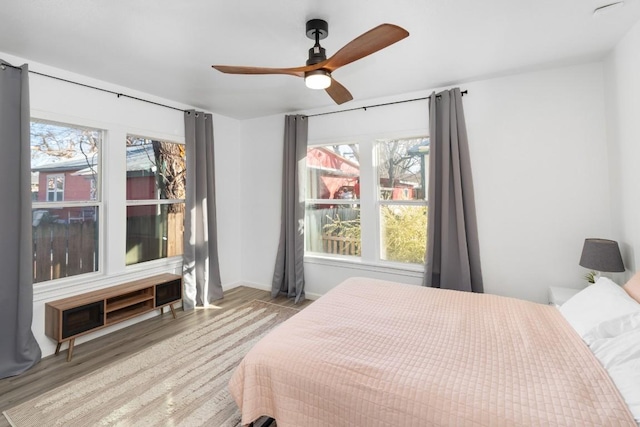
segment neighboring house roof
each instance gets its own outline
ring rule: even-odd
[[[155,172],[155,166],[153,149],[151,145],[146,145],[142,146],[127,146],[127,174],[146,175],[145,171],[152,176]],[[33,172],[43,172],[48,173],[74,171],[73,175],[92,175],[91,168],[98,170],[97,159],[97,155],[90,158],[78,157],[73,159],[65,160],[40,166],[33,168]],[[89,166],[88,162],[91,162]]]
[[[340,177],[344,177],[351,178],[359,177],[359,171],[355,172],[344,171],[342,170],[313,165],[306,165],[307,169],[311,169],[320,171],[322,176]]]
[[[346,158],[331,150],[324,147],[314,147],[309,149],[309,152],[323,153],[319,157],[315,156],[308,156],[306,168],[320,171],[322,176],[345,177],[359,177],[359,164],[351,160]]]
[[[79,157],[67,160],[64,160],[39,166],[32,169],[32,171],[37,172],[59,172],[79,170],[87,167],[89,161],[93,167],[96,165],[96,155],[91,158]]]
[[[320,151],[331,157],[332,157],[342,164],[345,164],[359,170],[359,164],[345,157],[340,155],[332,150],[329,149],[325,147],[319,146],[321,147],[315,147],[312,149],[319,151]]]
[[[155,158],[152,145],[146,145],[142,146],[127,146],[127,173],[131,172],[148,171],[155,172],[156,167]]]

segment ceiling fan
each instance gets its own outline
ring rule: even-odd
[[[404,28],[391,24],[382,24],[366,32],[348,43],[327,60],[324,48],[320,47],[320,41],[328,36],[328,25],[326,21],[319,19],[311,19],[306,24],[306,36],[316,42],[309,51],[309,56],[305,66],[289,68],[275,68],[240,66],[212,65],[215,69],[224,73],[235,74],[285,74],[300,77],[304,77],[307,87],[314,89],[324,89],[338,105],[353,99],[351,93],[331,76],[332,72],[343,66],[372,54],[401,40],[410,35]]]

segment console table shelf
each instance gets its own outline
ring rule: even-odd
[[[111,325],[128,319],[155,310],[152,304],[145,305],[143,304],[138,304],[126,308],[126,311],[125,309],[109,312],[106,315],[106,325]]]
[[[182,280],[181,276],[166,273],[82,294],[59,300],[46,303],[45,308],[45,331],[46,335],[57,341],[56,354],[58,354],[62,343],[69,340],[69,346],[67,361],[71,360],[76,336],[77,337],[158,309],[162,311],[165,306],[169,306],[174,318],[176,318],[174,305],[182,299]]]
[[[154,299],[154,295],[146,294],[135,294],[113,301],[107,300],[106,308],[106,312],[108,313],[124,309],[139,303],[152,300]]]

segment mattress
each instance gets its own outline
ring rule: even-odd
[[[263,414],[275,418],[279,427],[296,426],[515,426],[547,425],[580,426],[636,426],[632,416],[609,376],[577,334],[554,307],[499,296],[429,288],[362,278],[353,278],[344,282],[272,331],[247,354],[229,381],[230,391],[242,411],[242,424],[248,424]]]

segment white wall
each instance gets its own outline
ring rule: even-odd
[[[223,289],[228,289],[240,285],[242,281],[241,270],[242,249],[241,243],[242,224],[240,214],[242,197],[241,188],[241,121],[220,115],[214,114],[213,118],[214,134],[217,222],[219,259]]]
[[[176,142],[184,142],[184,120],[181,112],[67,83],[31,73],[30,78],[31,117],[105,129],[105,140],[103,146],[105,187],[103,196],[105,215],[101,224],[105,249],[100,260],[101,272],[58,281],[34,284],[34,305],[33,332],[45,355],[51,354],[55,348],[55,342],[44,335],[44,304],[48,301],[162,272],[174,272],[180,274],[182,270],[181,258],[162,260],[126,267],[125,260],[126,209],[124,197],[125,191],[125,137],[129,133]],[[220,254],[222,279],[225,287],[235,286],[240,280],[240,222],[237,213],[240,208],[240,198],[236,186],[224,183],[240,183],[240,172],[237,167],[240,150],[240,121],[214,114],[214,136],[216,143],[216,178],[219,183],[217,192]],[[32,70],[184,109],[190,107],[126,88],[95,80],[10,55],[0,53],[0,57],[16,66],[27,62]],[[79,343],[145,318],[144,316],[78,339]]]
[[[614,236],[619,243],[627,271],[624,280],[640,268],[640,204],[640,178],[639,174],[640,154],[640,54],[640,21],[623,38],[605,61],[606,79],[608,140],[610,153],[611,196]]]
[[[584,237],[611,237],[611,214],[608,202],[609,179],[606,147],[602,63],[591,64],[537,72],[464,84],[469,94],[463,98],[472,157],[483,270],[486,292],[545,302],[548,286],[582,287],[584,270],[577,265]],[[243,161],[243,279],[256,286],[268,288],[271,282],[280,226],[281,160],[284,120],[282,115],[243,121],[242,153]],[[346,138],[367,133],[419,130],[428,127],[427,102],[418,102],[310,118],[309,139],[316,142],[342,135]],[[420,283],[419,274],[379,269],[363,265],[349,266],[306,261],[305,265],[308,294],[322,294],[345,278],[353,275],[388,278],[408,283]],[[407,94],[397,100],[429,95],[425,92]],[[381,99],[359,104],[369,105],[394,99]]]
[[[259,288],[270,289],[280,230],[280,215],[282,167],[282,153],[284,129],[284,116],[278,115],[242,121],[241,163],[242,175],[240,192],[243,196],[238,214],[242,221],[241,240],[242,244],[241,277],[246,284]]]
[[[471,148],[484,279],[486,292],[545,302],[548,286],[582,287],[585,283],[581,278],[587,271],[578,265],[584,239],[588,237],[611,237],[611,215],[608,200],[609,187],[603,100],[602,71],[600,62],[585,65],[518,75],[464,85],[470,92],[464,103]]]

